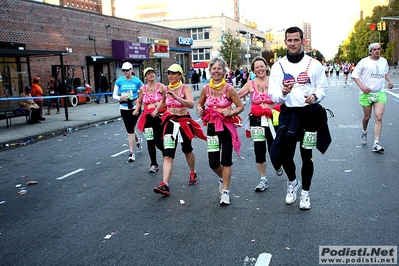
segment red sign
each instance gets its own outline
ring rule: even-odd
[[[155,44],[153,45],[154,49],[154,53],[167,53],[168,51],[168,46],[166,45]]]

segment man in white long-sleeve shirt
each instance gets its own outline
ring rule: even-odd
[[[269,85],[269,93],[273,101],[277,103],[282,103],[279,121],[279,129],[271,150],[271,156],[276,164],[281,164],[288,177],[286,201],[287,204],[293,204],[296,200],[296,194],[301,186],[301,182],[296,178],[294,158],[297,142],[301,142],[300,151],[303,164],[301,172],[302,176],[302,190],[300,200],[300,209],[307,210],[311,208],[309,192],[314,169],[312,154],[312,148],[315,147],[324,153],[331,141],[326,121],[325,111],[319,103],[326,97],[328,90],[328,85],[323,66],[320,62],[304,54],[303,45],[304,45],[303,32],[299,27],[291,27],[286,30],[284,42],[287,48],[287,55],[275,63],[271,70]]]

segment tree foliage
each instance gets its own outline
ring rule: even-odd
[[[394,0],[387,6],[376,6],[373,10],[372,15],[357,21],[352,32],[349,34],[348,39],[342,42],[334,59],[337,62],[347,61],[350,62],[357,62],[362,58],[369,55],[368,47],[370,43],[377,42],[381,43],[381,48],[382,56],[386,58],[392,64],[394,54],[396,50],[396,41],[389,42],[389,30],[397,31],[399,28],[399,23],[395,23],[395,21],[386,20],[386,31],[370,30],[370,23],[377,24],[381,21],[381,17],[399,17],[399,0]]]
[[[395,53],[397,49],[397,41],[389,42],[389,31],[395,32],[399,30],[399,22],[391,20],[386,20],[386,31],[370,30],[370,23],[377,24],[381,21],[381,17],[399,17],[399,0],[392,0],[388,6],[376,6],[373,10],[372,15],[357,21],[352,32],[348,34],[348,38],[341,43],[333,60],[335,62],[357,62],[368,55],[368,47],[370,43],[377,42],[381,43],[381,51],[383,56],[392,64]],[[245,52],[241,47],[241,41],[237,38],[228,30],[222,38],[222,45],[219,52],[226,61],[230,68],[239,67],[243,58]],[[262,55],[269,63],[273,64],[274,54],[276,53],[278,59],[286,55],[286,47],[280,47],[272,51],[262,51]],[[315,56],[312,51],[305,52],[314,58],[315,57],[321,62],[326,61],[321,51],[317,50]]]
[[[244,52],[241,47],[241,43],[240,39],[234,37],[234,36],[229,29],[223,36],[222,40],[222,44],[219,50],[219,52],[221,56],[227,63],[230,68],[231,69],[235,69],[234,68],[239,66],[240,64],[241,56]]]

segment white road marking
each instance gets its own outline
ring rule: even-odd
[[[61,180],[72,175],[85,170],[86,169],[80,168],[67,174],[63,176],[57,178],[57,180]]]
[[[398,94],[393,92],[390,90],[386,90],[386,94],[387,93],[397,98],[399,98],[399,95]]]
[[[255,266],[268,266],[270,263],[272,256],[270,253],[262,253],[258,256],[257,263],[256,261]]]
[[[115,157],[120,155],[129,151],[129,149],[125,149],[127,150],[124,150],[118,153],[112,155],[109,157]]]

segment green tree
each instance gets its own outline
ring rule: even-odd
[[[381,17],[399,17],[399,0],[394,0],[387,6],[376,6],[373,11],[372,15],[356,22],[354,29],[349,35],[347,40],[343,41],[335,57],[335,61],[346,61],[357,62],[362,58],[367,56],[369,52],[368,47],[370,43],[377,42],[381,43],[382,52],[382,56],[386,58],[392,63],[396,49],[396,42],[389,43],[389,34],[390,30],[393,32],[399,30],[399,23],[387,20],[386,23],[386,31],[370,30],[370,23],[377,24],[381,21]]]
[[[222,44],[219,50],[218,50],[221,56],[227,63],[230,69],[233,69],[241,64],[240,63],[241,56],[244,52],[242,48],[241,47],[241,43],[240,39],[234,37],[232,33],[231,33],[229,29],[223,36],[222,39]]]

